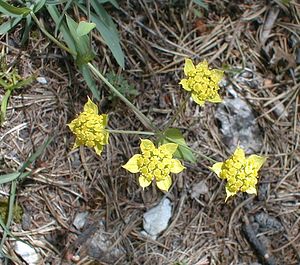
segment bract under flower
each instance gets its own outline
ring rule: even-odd
[[[84,145],[95,149],[96,153],[99,155],[101,154],[104,145],[108,144],[109,133],[105,128],[107,125],[107,120],[108,118],[106,114],[98,115],[98,108],[96,104],[94,104],[88,97],[88,102],[84,106],[84,111],[75,119],[68,125],[71,131],[75,134],[76,138],[73,149],[81,145]]]
[[[238,191],[246,192],[249,194],[257,194],[256,186],[258,177],[258,172],[261,167],[267,158],[255,155],[251,155],[247,158],[245,157],[245,153],[242,148],[238,147],[232,156],[224,162],[218,162],[214,164],[210,169],[217,174],[219,178],[227,180],[226,187],[226,192],[227,196],[225,202],[231,196],[235,195]]]
[[[132,173],[140,173],[139,179],[139,183],[142,188],[149,186],[154,179],[158,188],[164,191],[168,191],[172,183],[170,173],[179,173],[185,168],[179,160],[171,158],[179,145],[171,143],[164,144],[157,148],[155,146],[150,140],[146,139],[142,139],[140,144],[141,154],[137,154],[130,158],[128,162],[124,165],[122,167]]]
[[[195,67],[191,59],[186,59],[185,61],[184,72],[187,78],[182,79],[180,83],[184,89],[191,92],[193,100],[201,106],[204,105],[205,101],[213,102],[214,103],[218,103],[222,101],[218,93],[219,87],[219,83],[223,77],[223,71],[215,69],[209,70],[207,61],[203,61],[196,66]]]

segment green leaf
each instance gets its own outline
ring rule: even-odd
[[[60,5],[65,3],[69,0],[46,0],[46,4],[49,5]]]
[[[36,79],[35,76],[30,76],[30,77],[23,79],[25,80],[20,81],[13,85],[9,86],[9,89],[12,90],[19,89],[29,85],[31,83]]]
[[[113,5],[118,9],[119,9],[119,6],[116,0],[97,0],[97,2],[101,4],[109,2]]]
[[[91,61],[92,61],[95,55],[94,54],[91,50],[89,43],[89,39],[87,35],[81,36],[80,37],[77,33],[78,25],[72,18],[67,15],[66,14],[67,24],[69,29],[73,39],[74,39],[76,48],[77,55],[76,60],[76,64],[79,66],[86,64]]]
[[[0,121],[0,126],[2,126],[2,125],[5,120],[6,116],[6,112],[9,98],[12,92],[12,90],[7,90],[5,93],[5,94],[2,99],[1,104]]]
[[[0,0],[0,12],[4,13],[6,15],[14,17],[24,17],[28,15],[31,11],[32,10],[26,7],[16,7],[12,5],[11,5],[6,2],[2,0]]]
[[[192,1],[201,7],[207,10],[208,10],[208,5],[202,0],[194,0]]]
[[[36,161],[36,160],[44,151],[49,144],[53,141],[54,137],[52,136],[53,137],[48,137],[46,141],[38,148],[36,152],[31,155],[30,156],[25,162],[22,166],[19,171],[20,173],[20,179],[22,179],[22,174],[25,169],[31,164]]]
[[[22,17],[18,16],[20,17],[13,17],[8,21],[5,22],[0,25],[0,35],[5,34],[18,24],[22,19]]]
[[[110,16],[101,5],[96,1],[91,1],[91,3],[96,13],[96,14],[91,12],[91,21],[95,23],[96,25],[97,30],[98,30],[111,51],[118,64],[124,69],[125,65],[124,53],[123,52],[120,43],[120,41],[117,29],[113,21]],[[81,5],[78,6],[87,14],[87,11],[85,7]]]
[[[77,35],[80,36],[88,35],[89,32],[96,27],[96,24],[94,23],[90,23],[85,21],[81,21],[78,26],[76,30]]]
[[[99,101],[100,101],[100,93],[94,80],[89,68],[88,69],[87,65],[80,65],[79,68],[86,82],[94,97],[95,98]]]
[[[32,18],[31,16],[27,16],[26,18],[26,22],[23,28],[23,32],[21,42],[21,46],[25,46],[24,45],[27,41],[29,38],[29,34],[30,34],[33,23],[32,22]]]
[[[18,82],[15,84],[11,84],[3,83],[3,80],[0,79],[0,83],[6,91],[4,96],[3,97],[1,102],[0,113],[0,127],[5,120],[7,107],[9,98],[11,95],[14,89],[16,89],[21,88],[30,84],[35,78],[34,75],[23,80]]]
[[[61,23],[60,18],[60,14],[57,9],[56,6],[52,5],[48,4],[50,5],[46,5],[46,7],[53,20],[55,21],[56,25],[59,25],[59,29],[62,33],[63,34],[63,38],[69,48],[74,52],[76,52],[76,47],[75,42],[68,28],[64,22]]]
[[[173,128],[169,128],[159,140],[159,144],[171,143],[175,143],[179,145],[178,146],[177,150],[174,154],[174,157],[195,163],[196,163],[197,160],[191,149],[188,147],[182,134],[179,129]]]
[[[28,176],[32,172],[27,172],[21,174],[21,176],[19,172],[12,172],[14,173],[3,174],[5,175],[0,175],[0,185],[3,184],[10,182],[19,178],[24,178]]]
[[[33,12],[35,13],[39,11],[43,6],[44,8],[44,6],[46,2],[46,0],[38,0],[40,1],[35,1],[35,4],[33,8]]]
[[[57,37],[57,33],[64,18],[68,9],[69,9],[74,0],[68,0],[60,14],[59,18],[55,21],[56,25],[54,33],[54,36]]]

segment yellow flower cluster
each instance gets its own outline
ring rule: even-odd
[[[191,92],[194,101],[201,106],[204,105],[205,101],[213,102],[214,103],[218,103],[222,101],[218,93],[219,87],[219,83],[223,77],[223,71],[215,69],[209,70],[207,61],[204,61],[195,66],[190,58],[185,60],[184,72],[187,78],[182,79],[180,83],[184,89]]]
[[[88,97],[88,102],[84,106],[84,111],[75,119],[68,125],[70,129],[76,136],[75,144],[73,148],[76,148],[81,145],[84,145],[94,149],[99,156],[101,154],[104,145],[108,144],[109,133],[105,128],[107,125],[107,114],[98,115],[98,108],[96,104],[94,104]]]
[[[258,171],[266,160],[267,158],[255,155],[252,155],[247,158],[245,157],[245,153],[242,148],[238,147],[232,156],[224,162],[219,162],[214,164],[211,169],[222,179],[227,180],[226,188],[226,192],[227,196],[225,201],[231,196],[235,195],[239,191],[243,192],[247,192],[249,194],[256,194],[257,192],[256,187],[258,175]]]
[[[122,167],[132,173],[139,173],[139,183],[142,188],[149,186],[153,180],[161,191],[168,191],[172,184],[171,173],[181,173],[185,168],[179,160],[172,158],[178,147],[178,144],[172,143],[163,144],[157,148],[150,140],[142,139],[140,144],[141,154],[136,154]],[[238,192],[246,192],[250,194],[257,194],[256,186],[259,170],[267,158],[253,155],[246,158],[244,150],[238,146],[232,156],[223,162],[217,162],[210,169],[217,174],[219,178],[226,180],[226,200]],[[93,148],[99,156],[103,149],[104,145],[108,144],[109,133],[106,128],[108,118],[106,114],[98,115],[98,106],[89,99],[84,106],[84,111],[68,125],[70,129],[76,136],[74,148],[83,145]],[[193,99],[197,104],[202,105],[207,101],[216,103],[222,101],[218,93],[220,80],[223,78],[223,71],[208,68],[208,63],[205,61],[195,66],[190,59],[186,59],[184,68],[184,72],[186,76],[180,83],[186,91],[190,91]]]
[[[157,148],[154,145],[151,141],[146,139],[142,139],[140,144],[141,154],[136,154],[122,167],[132,173],[140,173],[139,183],[142,188],[149,186],[154,179],[158,188],[164,191],[168,191],[172,183],[170,173],[179,173],[185,168],[179,160],[171,158],[177,149],[178,145],[173,143],[164,144]]]

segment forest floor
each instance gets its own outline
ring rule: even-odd
[[[112,71],[123,76],[138,94],[130,96],[132,101],[159,129],[165,126],[187,94],[178,83],[183,76],[184,59],[189,57],[196,63],[206,59],[211,67],[226,70],[220,91],[223,99],[238,97],[245,101],[254,114],[261,136],[261,147],[256,154],[266,156],[267,160],[259,173],[258,196],[239,193],[225,202],[225,183],[209,170],[210,162],[200,157],[195,164],[186,162],[184,172],[173,177],[174,184],[167,195],[153,186],[144,190],[139,187],[136,176],[121,168],[131,156],[139,151],[140,136],[119,134],[112,134],[100,157],[90,148],[83,147],[73,150],[74,136],[66,125],[79,114],[91,94],[71,60],[37,29],[33,28],[28,44],[21,48],[18,44],[22,28],[18,27],[12,32],[0,39],[1,50],[5,50],[7,64],[16,67],[20,76],[26,77],[34,73],[43,79],[13,93],[9,100],[6,121],[0,129],[0,174],[15,172],[49,137],[54,137],[41,156],[27,170],[33,173],[17,185],[17,203],[22,209],[21,219],[10,225],[13,233],[36,248],[40,264],[164,264],[191,265],[226,264],[300,264],[300,150],[299,146],[300,124],[299,104],[300,78],[300,5],[295,1],[208,1],[208,10],[188,1],[120,1],[120,10],[105,5],[117,25],[125,58],[125,70],[120,69],[100,37],[94,34],[97,67],[106,75]],[[180,129],[191,148],[218,161],[224,161],[232,152],[220,128],[220,121],[216,120],[217,105],[210,102],[201,107],[190,99],[173,126]],[[110,94],[105,84],[98,82],[102,100],[98,104],[101,113],[108,113],[110,129],[142,131],[146,129],[129,108]],[[166,230],[155,239],[143,236],[143,213],[158,204],[165,195],[170,199],[172,206],[172,217]],[[15,264],[26,264],[16,252],[15,239],[10,237],[6,240],[4,250],[15,258]],[[1,200],[9,198],[11,184],[0,185]],[[202,185],[203,191],[195,195],[196,184]]]

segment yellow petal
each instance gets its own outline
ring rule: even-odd
[[[203,106],[205,102],[206,101],[204,101],[200,99],[199,98],[196,93],[193,93],[192,91],[192,98],[195,102],[201,106]]]
[[[142,176],[140,176],[139,179],[139,185],[143,188],[144,188],[150,185],[151,183],[151,179],[150,181],[146,178]]]
[[[191,87],[189,86],[188,81],[187,79],[182,79],[179,84],[181,84],[183,88],[184,89],[188,91],[191,91]]]
[[[146,139],[141,139],[141,141],[140,148],[143,153],[146,151],[152,150],[156,148],[155,147],[154,145],[150,140]]]
[[[218,84],[222,79],[224,75],[224,72],[220,70],[216,69],[214,69],[210,71],[210,76],[212,81],[216,83],[218,86]]]
[[[257,191],[255,187],[251,187],[245,191],[249,194],[257,194]]]
[[[102,152],[103,148],[103,145],[97,144],[99,145],[97,145],[94,147],[95,151],[97,154],[98,155],[100,156]]]
[[[170,172],[174,173],[178,173],[182,172],[185,168],[181,163],[180,161],[176,159],[172,159],[171,161],[171,165]]]
[[[229,197],[233,196],[237,193],[235,192],[231,192],[226,188],[225,187],[226,191],[226,196],[225,203],[227,201]]]
[[[76,119],[74,119],[71,123],[67,124],[67,125],[72,132],[73,132],[75,125],[75,123]]]
[[[178,144],[172,143],[169,143],[161,145],[158,149],[163,151],[164,152],[169,154],[172,155],[175,153],[178,147]]]
[[[205,60],[197,64],[196,68],[199,69],[203,69],[208,70],[208,62]]]
[[[109,142],[109,131],[108,133],[105,129],[103,132],[104,136],[104,142],[103,140],[104,144],[108,144]]]
[[[243,160],[245,159],[245,153],[243,149],[238,146],[235,151],[233,155],[234,157],[238,159]]]
[[[191,59],[185,59],[184,72],[187,77],[191,72],[195,71],[195,67]]]
[[[262,166],[266,160],[266,157],[264,157],[256,155],[251,155],[247,158],[247,162],[250,163],[255,166],[255,167],[258,171]]]
[[[157,181],[156,184],[159,189],[163,191],[168,191],[172,183],[172,180],[170,176],[167,176],[167,177],[160,181]]]
[[[139,171],[138,163],[138,159],[142,157],[142,155],[138,154],[135,155],[129,159],[129,161],[124,165],[122,167],[132,173],[138,173]]]
[[[79,147],[81,144],[76,138],[75,141],[75,142],[72,148],[73,150]]]
[[[213,98],[209,100],[210,102],[214,103],[218,103],[222,102],[222,100],[220,96],[218,95],[220,94],[215,94],[217,95]]]
[[[215,163],[211,168],[210,166],[210,169],[219,176],[217,177],[220,177],[220,174],[222,170],[223,162],[219,162]]]
[[[99,115],[101,116],[103,120],[102,125],[104,127],[106,127],[108,122],[108,115],[106,114],[101,114],[103,115]]]
[[[88,96],[88,101],[84,106],[84,111],[87,112],[91,113],[98,114],[98,108],[96,104],[92,102],[90,98]]]

